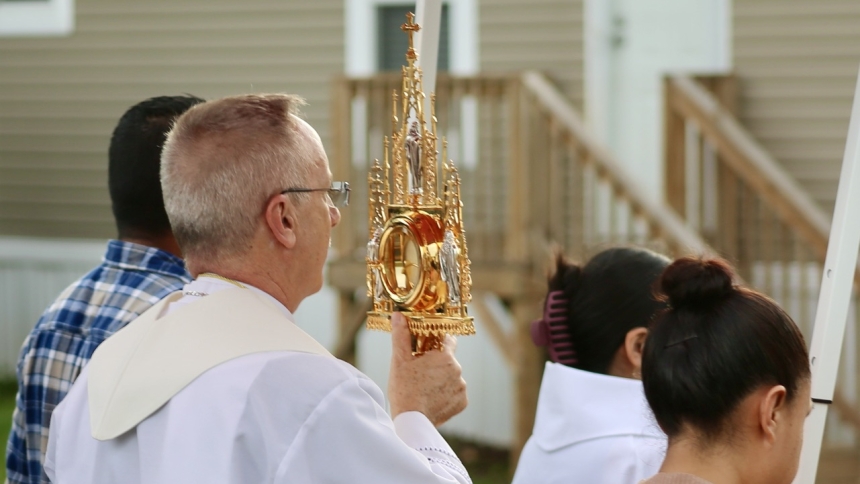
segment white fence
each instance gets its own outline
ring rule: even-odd
[[[21,345],[43,311],[65,287],[99,263],[105,248],[105,243],[100,241],[75,241],[2,237],[0,241],[0,377],[13,375]]]
[[[813,328],[821,281],[821,270],[818,264],[812,262],[804,263],[753,263],[749,283],[754,287],[769,287],[771,296],[790,315],[798,322],[806,340],[807,346],[811,344]],[[858,361],[857,332],[858,320],[856,297],[849,308],[848,322],[839,364],[838,386],[848,403],[855,407],[860,399],[858,393],[858,370],[860,366]],[[842,421],[836,412],[830,411],[828,415],[828,422],[825,443],[830,446],[843,447],[854,447],[857,437],[857,432],[853,426]]]

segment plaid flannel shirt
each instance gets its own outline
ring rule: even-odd
[[[180,289],[191,280],[180,258],[158,249],[111,239],[101,264],[65,290],[44,313],[23,344],[17,368],[18,390],[6,455],[7,477],[10,484],[37,484],[48,481],[41,468],[47,444],[51,414],[67,393],[98,345],[170,293]]]

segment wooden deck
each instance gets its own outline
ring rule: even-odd
[[[515,377],[516,393],[514,460],[531,432],[544,357],[531,342],[528,323],[540,315],[546,275],[555,247],[579,259],[610,244],[635,244],[649,246],[672,255],[712,252],[705,242],[670,209],[646,194],[615,158],[589,135],[581,118],[555,86],[539,73],[527,72],[521,75],[454,78],[441,75],[437,81],[436,110],[439,131],[447,138],[449,157],[453,159],[463,179],[464,219],[472,268],[473,292],[492,292],[502,299],[517,325],[508,333],[484,310],[480,331],[488,331]],[[336,83],[332,115],[335,145],[332,154],[332,171],[351,183],[355,200],[367,200],[367,174],[373,159],[381,157],[384,136],[391,131],[392,93],[401,86],[399,76],[381,75],[364,79],[342,79]],[[364,252],[368,238],[366,207],[356,203],[334,235],[334,247],[339,255],[329,266],[328,283],[340,292],[341,338],[337,356],[354,359],[354,340],[369,304],[361,296],[365,286]],[[481,305],[473,302],[474,311],[482,311]]]
[[[648,246],[672,256],[687,254],[720,254],[735,262],[744,280],[781,302],[810,337],[828,223],[817,207],[813,206],[732,118],[732,80],[676,78],[667,81],[666,179],[669,196],[666,203],[653,200],[615,158],[588,133],[580,116],[552,83],[535,71],[514,76],[438,77],[435,107],[441,133],[447,136],[449,153],[463,176],[464,215],[475,290],[493,292],[501,298],[517,324],[509,333],[490,317],[480,319],[515,376],[516,390],[515,438],[512,463],[531,432],[544,357],[530,341],[528,323],[540,314],[547,269],[555,248],[573,257],[582,258],[609,245],[632,244]],[[354,186],[354,200],[365,200],[367,173],[373,159],[382,156],[382,137],[391,131],[391,92],[399,88],[399,76],[381,75],[364,79],[342,79],[336,84],[333,108],[334,146],[331,169]],[[357,203],[335,235],[334,246],[339,256],[330,264],[328,282],[340,292],[341,334],[338,356],[354,359],[354,341],[368,304],[362,296],[365,284],[366,208]],[[827,451],[822,464],[821,476],[860,476],[854,447]],[[837,392],[834,406],[843,423],[860,429],[860,417],[852,403],[858,397]],[[841,377],[859,380],[857,361],[845,366]]]

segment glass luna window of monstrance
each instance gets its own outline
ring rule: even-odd
[[[398,296],[402,298],[408,298],[415,288],[419,285],[422,273],[420,263],[420,249],[411,231],[405,226],[395,227],[386,239],[384,249],[388,254],[387,260],[388,264],[384,271],[384,275],[388,288]]]

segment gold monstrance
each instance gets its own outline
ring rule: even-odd
[[[463,225],[459,175],[451,160],[447,162],[447,142],[443,139],[441,176],[437,177],[438,171],[435,96],[431,96],[430,126],[425,119],[421,69],[415,65],[418,56],[413,46],[413,36],[420,28],[414,21],[414,15],[410,12],[402,28],[408,35],[407,65],[402,67],[402,91],[399,104],[397,91],[393,92],[392,135],[384,138],[384,160],[375,160],[368,177],[369,191],[369,239],[367,249],[367,277],[368,296],[373,300],[373,309],[368,313],[367,328],[391,331],[391,312],[402,312],[416,341],[416,354],[441,347],[441,341],[445,334],[468,335],[475,333],[473,318],[468,316],[467,303],[471,301],[471,273]],[[439,199],[439,178],[442,191]]]

